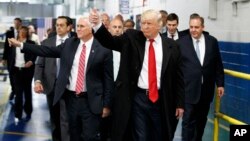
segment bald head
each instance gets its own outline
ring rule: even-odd
[[[116,18],[112,20],[109,27],[109,32],[114,36],[118,36],[122,34],[123,32],[123,22],[118,18]]]

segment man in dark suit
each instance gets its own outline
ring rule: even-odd
[[[167,18],[166,24],[167,30],[166,32],[161,35],[164,37],[166,37],[171,39],[176,40],[182,37],[183,37],[183,33],[182,35],[178,30],[179,19],[177,15],[174,13],[170,13]]]
[[[12,59],[12,55],[11,50],[12,50],[9,46],[8,40],[6,39],[10,38],[17,38],[19,28],[22,26],[22,20],[19,18],[15,18],[14,21],[14,30],[10,30],[6,32],[6,38],[4,45],[4,49],[3,56],[2,61],[3,59],[3,64],[7,64],[7,68],[9,73],[9,77],[12,91],[10,94],[10,95],[9,99],[11,100],[13,99],[15,94],[14,89],[14,83],[13,74],[11,70],[11,67],[10,62]]]
[[[45,93],[47,97],[47,101],[50,113],[50,118],[52,130],[52,137],[53,141],[69,141],[67,114],[66,111],[65,102],[62,98],[54,107],[53,105],[54,93],[54,89],[59,70],[60,66],[59,58],[53,58],[39,57],[37,61],[36,60],[35,74],[34,76],[35,84],[34,88],[35,92],[40,93]],[[56,21],[56,31],[57,35],[47,39],[42,42],[42,45],[48,46],[52,46],[53,47],[59,45],[64,42],[67,38],[69,38],[68,34],[70,27],[70,22],[67,17],[63,16],[59,16]]]
[[[32,104],[32,87],[31,89],[33,74],[34,76],[34,63],[36,59],[35,55],[31,53],[22,53],[20,49],[21,48],[10,48],[9,46],[10,50],[10,59],[9,61],[10,69],[13,74],[15,95],[16,95],[15,100],[14,106],[15,118],[15,122],[16,124],[22,119],[23,111],[24,110],[26,114],[26,120],[30,120],[33,109]],[[18,41],[25,43],[35,44],[36,43],[30,40],[29,39],[28,27],[24,26],[20,26],[18,33],[19,32],[17,37]]]
[[[82,140],[87,141],[99,141],[100,139],[99,127],[101,118],[107,117],[110,113],[111,95],[113,91],[113,74],[112,51],[102,47],[93,37],[91,25],[88,20],[88,18],[80,18],[77,24],[77,32],[78,38],[69,38],[62,44],[56,47],[48,47],[44,46],[40,47],[36,45],[23,44],[23,51],[26,52],[31,52],[40,56],[53,57],[60,57],[60,69],[55,88],[55,96],[53,102],[55,104],[62,98],[64,98],[66,102],[66,106],[69,120],[70,140],[73,141],[78,141]],[[22,45],[14,39],[9,39],[10,43],[16,46],[22,46]]]
[[[170,141],[173,139],[177,120],[183,115],[184,97],[184,84],[181,69],[181,56],[178,45],[173,40],[162,38],[159,33],[162,23],[160,12],[153,10],[148,10],[143,13],[141,17],[141,31],[129,29],[120,36],[115,36],[113,37],[101,23],[97,11],[93,10],[90,15],[90,20],[94,26],[95,33],[94,35],[103,46],[121,52],[121,60],[118,75],[115,86],[115,91],[113,103],[113,108],[112,141],[133,141],[147,140],[154,141]],[[152,57],[152,48],[154,48],[156,57]],[[154,43],[151,39],[155,39]],[[132,134],[133,139],[130,138]],[[155,64],[152,62],[158,62]]]
[[[216,84],[218,88],[218,96],[221,97],[224,93],[224,77],[223,66],[220,54],[218,45],[218,41],[213,37],[207,34],[203,34],[204,24],[204,19],[199,16],[195,16],[190,19],[190,34],[182,38],[177,42],[179,42],[183,60],[182,69],[184,75],[185,85],[185,110],[183,118],[182,127],[182,141],[201,141],[204,130],[207,120],[207,116],[209,111],[210,105],[213,99],[214,95],[214,89]]]

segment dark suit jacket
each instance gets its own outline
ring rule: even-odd
[[[39,80],[42,82],[44,89],[44,93],[47,94],[51,94],[55,85],[56,80],[57,66],[56,62],[56,58],[38,57],[37,61],[36,62],[34,77],[34,80]],[[54,36],[50,38],[44,40],[41,44],[45,46],[54,47],[56,46],[56,36]]]
[[[97,40],[94,40],[91,49],[88,61],[86,73],[86,84],[88,97],[88,101],[90,106],[91,111],[96,114],[100,114],[103,107],[109,107],[111,102],[110,98],[113,91],[113,71],[112,54],[111,50],[102,47]],[[60,69],[58,77],[56,82],[55,91],[54,104],[56,104],[62,96],[66,88],[66,86],[69,82],[69,78],[71,71],[72,66],[76,51],[80,42],[79,38],[69,38],[62,44],[56,47],[38,46],[36,45],[24,44],[23,52],[31,52],[37,55],[47,57],[60,57]]]
[[[12,55],[12,49],[9,47],[8,38],[14,38],[15,37],[14,32],[14,30],[8,30],[6,33],[6,39],[4,45],[4,47],[3,58],[1,59],[6,60],[7,60],[7,65],[9,71],[10,69],[10,63]]]
[[[117,37],[113,37],[107,30],[103,25],[102,25],[95,34],[95,36],[102,45],[108,48],[121,52],[121,58],[120,67],[117,78],[115,86],[114,102],[113,109],[113,117],[112,140],[115,141],[123,141],[133,140],[128,138],[127,133],[132,131],[129,128],[129,122],[132,103],[136,88],[137,88],[138,79],[141,71],[144,57],[145,49],[146,38],[141,31],[133,30],[128,30],[122,35]],[[177,121],[175,115],[176,108],[183,108],[184,104],[184,85],[183,78],[181,70],[181,56],[178,45],[172,40],[167,38],[162,39],[163,61],[162,67],[161,78],[161,87],[159,97],[160,102],[162,111],[162,123],[164,134],[164,141],[169,141],[173,138],[176,126]]]
[[[205,40],[205,53],[203,65],[202,67],[196,53],[193,44],[192,39],[190,35],[188,35],[184,37],[177,41],[179,42],[181,51],[183,63],[182,68],[184,76],[185,84],[185,102],[190,104],[194,104],[198,103],[200,99],[202,99],[209,103],[212,101],[214,94],[215,83],[216,83],[218,87],[224,86],[224,75],[223,66],[220,54],[218,45],[218,41],[213,37],[209,35],[204,34]],[[203,78],[203,88],[205,89],[202,89],[202,76]]]
[[[10,70],[11,69],[14,67],[16,58],[16,48],[14,47],[8,47],[10,48],[9,52],[10,56],[9,62],[10,66]],[[24,57],[25,63],[29,61],[30,61],[34,62],[32,63],[35,64],[36,57],[37,56],[31,53],[24,53]],[[35,44],[35,42],[30,40],[27,40],[26,43],[33,44]],[[34,65],[33,65],[30,67],[34,69]]]

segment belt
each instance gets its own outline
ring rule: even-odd
[[[66,93],[70,93],[69,94],[74,96],[78,98],[83,97],[87,98],[87,92],[82,92],[78,94],[77,95],[75,91],[73,91],[66,89]]]
[[[149,89],[143,89],[138,87],[136,88],[138,92],[142,93],[148,96],[149,94]],[[159,93],[159,88],[158,91]]]
[[[137,87],[137,91],[144,94],[148,96],[149,94],[149,90],[148,89],[144,89]]]
[[[17,67],[15,66],[14,68],[20,71],[25,69],[27,68],[21,67]]]

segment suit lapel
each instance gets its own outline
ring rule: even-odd
[[[136,42],[136,43],[140,44],[135,46],[135,48],[136,46],[139,53],[139,56],[141,64],[143,63],[143,62],[145,51],[146,38],[143,36],[139,36],[143,38],[138,38],[136,39],[140,42]]]
[[[75,55],[75,54],[80,42],[80,39],[75,40],[77,41],[74,40],[72,45],[69,45],[68,49],[70,50],[68,50],[69,54],[69,60],[68,58],[70,66],[74,65],[73,64],[73,62]],[[66,46],[67,48],[67,43]]]
[[[52,37],[51,38],[51,42],[52,46],[56,46],[56,36]]]
[[[163,59],[162,64],[161,77],[163,77],[163,75],[166,70],[168,63],[171,53],[171,49],[170,51],[171,46],[168,44],[167,44],[166,40],[161,37],[162,41],[162,45]],[[162,78],[161,79],[162,81]]]
[[[197,64],[198,63],[201,67],[201,64],[197,55],[195,49],[192,38],[193,37],[189,36],[190,39],[187,41],[189,41],[189,45],[187,45],[187,47],[191,47],[190,51],[191,49],[191,56],[194,56],[194,58]]]
[[[50,41],[52,42],[50,44],[55,47],[56,47],[56,36],[53,37],[52,36]],[[57,71],[57,65],[56,60],[58,59],[53,59],[53,62],[52,62],[55,70]]]
[[[96,53],[97,49],[98,51],[97,44],[97,43],[95,39],[94,39],[93,43],[91,47],[91,49],[89,55],[89,56],[87,65],[86,74],[90,68],[91,65],[94,59],[94,57]]]
[[[211,44],[211,42],[209,42],[207,37],[208,36],[204,35],[205,43],[205,52],[204,56],[203,67],[207,61],[209,56],[207,55],[209,51]]]

